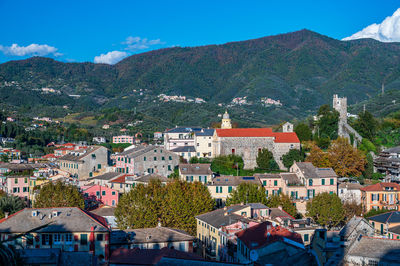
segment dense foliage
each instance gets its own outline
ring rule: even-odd
[[[35,208],[63,207],[78,207],[83,209],[85,206],[83,197],[76,186],[66,184],[60,181],[55,182],[57,183],[49,182],[41,186],[38,194],[35,199],[34,204]]]
[[[279,167],[274,158],[272,152],[267,149],[263,148],[263,149],[259,151],[257,156],[256,158],[257,168],[261,170],[268,171],[268,172],[273,171],[279,170]]]
[[[266,204],[267,201],[264,187],[261,186],[253,183],[251,183],[245,182],[247,183],[242,183],[237,186],[229,195],[226,201],[226,205],[230,205],[242,203],[246,204],[249,203],[262,203]]]
[[[6,195],[2,194],[0,197],[0,218],[4,218],[6,212],[9,215],[13,214],[20,210],[21,210],[26,207],[26,205],[24,201],[20,198],[16,196],[10,195]]]
[[[325,227],[331,228],[339,225],[344,220],[345,216],[345,211],[341,202],[340,198],[335,194],[330,194],[326,192],[317,195],[309,202],[307,202],[307,215],[313,218],[315,222]]]
[[[288,169],[292,166],[294,162],[303,162],[305,158],[305,154],[303,150],[291,149],[290,149],[288,153],[282,156],[282,161],[285,167]]]
[[[268,197],[267,202],[267,206],[272,208],[275,207],[283,207],[281,208],[292,216],[296,218],[299,216],[299,215],[296,208],[287,195],[281,193],[280,195],[273,195]]]
[[[215,203],[205,185],[198,182],[191,183],[179,180],[176,180],[164,186],[161,182],[152,180],[147,186],[140,184],[121,197],[115,212],[117,220],[118,226],[123,229],[130,228],[137,228],[154,227],[160,222],[163,226],[177,228],[186,231],[195,236],[196,230],[195,216],[212,210]]]

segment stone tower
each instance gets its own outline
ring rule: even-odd
[[[231,120],[227,111],[228,110],[226,110],[223,116],[223,117],[221,125],[221,129],[231,129],[232,127]]]
[[[288,122],[287,121],[284,125],[283,123],[282,130],[284,132],[293,132],[293,124],[292,124]]]
[[[347,97],[339,98],[337,94],[334,94],[333,97],[333,108],[339,112],[340,116],[339,115],[340,122],[344,123],[342,124],[347,124]]]

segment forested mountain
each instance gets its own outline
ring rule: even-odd
[[[124,109],[154,105],[155,96],[161,93],[169,95],[182,95],[202,98],[211,103],[229,103],[235,97],[247,96],[249,102],[260,103],[260,97],[266,97],[281,101],[283,105],[279,111],[275,111],[274,121],[297,116],[304,116],[315,110],[322,104],[331,102],[332,94],[336,93],[342,96],[347,96],[349,104],[355,104],[379,94],[383,82],[386,91],[397,90],[400,86],[400,47],[398,43],[382,43],[371,39],[357,40],[345,42],[330,38],[308,30],[250,40],[216,45],[183,48],[177,47],[157,50],[131,56],[114,65],[87,63],[62,63],[49,58],[35,57],[24,60],[7,62],[0,65],[0,91],[1,101],[17,106],[31,107],[68,106],[71,110],[84,111],[119,106]],[[39,90],[44,87],[59,90],[60,94],[44,93]],[[79,99],[67,95],[81,95]],[[144,94],[139,94],[140,88]]]

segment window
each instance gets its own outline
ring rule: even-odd
[[[143,157],[143,160],[146,161],[146,157]]]
[[[106,195],[106,191],[102,191],[102,196],[105,196]]]
[[[29,192],[29,187],[23,187],[23,192]]]
[[[98,241],[103,241],[103,234],[97,234],[96,239]]]
[[[51,245],[52,243],[52,235],[48,234],[42,234],[42,245]]]
[[[309,179],[309,186],[312,186],[313,184],[313,180],[311,179]]]
[[[59,234],[54,234],[54,243],[57,244],[55,243],[60,243],[61,241],[61,235]]]
[[[232,154],[235,154],[235,149],[232,149]]]
[[[24,178],[24,183],[28,183],[27,178]]]
[[[181,251],[185,251],[185,243],[184,242],[180,242],[179,245],[179,250]]]
[[[72,242],[73,239],[72,234],[65,234],[65,242],[70,242],[68,243]]]
[[[115,200],[112,200],[112,206],[115,206]]]
[[[307,234],[304,235],[304,239],[305,243],[307,241],[309,241],[309,235]]]
[[[334,185],[334,179],[330,179],[330,185]]]
[[[164,162],[165,158],[163,155],[161,158]]]
[[[18,180],[19,179],[15,178],[15,184],[18,184]]]
[[[154,150],[155,154],[157,151],[158,150]]]
[[[80,234],[80,244],[83,245],[87,245],[87,234]]]
[[[231,193],[232,191],[232,187],[230,185],[228,188],[228,193]]]
[[[100,192],[98,191],[96,191],[96,196],[99,197],[100,196]]]
[[[276,180],[274,180],[274,186],[277,186],[278,181]]]
[[[115,191],[112,191],[112,195],[115,195]]]
[[[101,164],[98,164],[97,168],[100,169],[101,169]]]
[[[157,161],[157,157],[154,157],[154,161]]]
[[[160,244],[156,243],[154,244],[153,245],[153,249],[160,249]]]
[[[172,156],[169,156],[169,160],[172,160]]]
[[[211,147],[211,143],[208,143],[208,147]]]
[[[264,180],[262,184],[264,185],[262,186],[266,186],[266,181]]]
[[[168,171],[172,171],[171,165],[168,165]]]
[[[321,182],[322,185],[325,185],[325,179],[322,179]]]

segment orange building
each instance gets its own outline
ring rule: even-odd
[[[372,209],[380,209],[399,210],[400,202],[399,204],[400,192],[400,185],[392,182],[386,183],[379,183],[361,188],[361,197],[363,209],[366,213]]]

